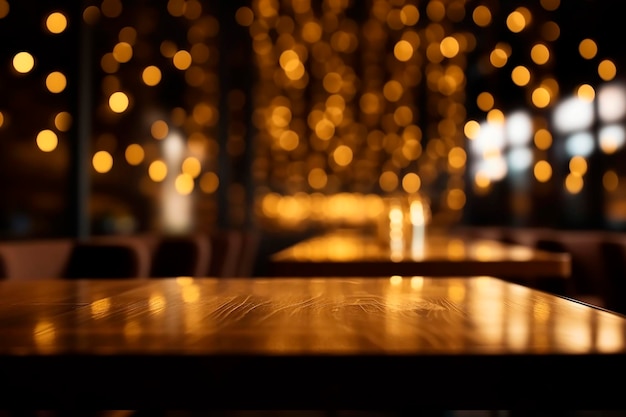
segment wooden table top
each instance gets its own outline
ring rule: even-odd
[[[270,275],[275,276],[388,276],[392,275],[411,276],[477,276],[484,275],[502,277],[529,278],[544,277],[569,277],[571,272],[571,258],[569,254],[552,253],[520,245],[509,244],[493,240],[463,238],[438,231],[426,234],[422,244],[418,248],[408,247],[397,251],[385,244],[374,236],[353,230],[339,230],[304,240],[274,254],[270,257]]]
[[[526,407],[565,404],[569,407],[611,407],[622,402],[623,387],[609,376],[626,373],[626,318],[584,304],[490,277],[384,278],[271,278],[243,279],[177,279],[6,281],[0,283],[0,403],[57,408],[82,404],[100,408],[126,407],[307,408],[373,408],[432,407],[445,409]]]

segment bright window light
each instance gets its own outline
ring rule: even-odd
[[[593,135],[589,132],[581,132],[570,135],[566,140],[565,145],[566,153],[571,157],[575,156],[579,156],[586,157],[590,156],[594,149],[594,140]]]
[[[533,156],[532,152],[529,148],[523,147],[517,147],[510,150],[507,157],[509,169],[514,172],[520,172],[528,169],[532,164]]]
[[[613,84],[607,85],[601,88],[598,93],[598,112],[600,120],[604,122],[612,122],[624,118],[626,115],[626,88],[620,83]]]
[[[553,115],[553,120],[555,128],[562,133],[567,133],[587,129],[591,127],[594,121],[594,102],[586,101],[573,97],[565,100],[557,106]]]
[[[616,124],[612,124],[604,127],[600,129],[599,134],[599,146],[602,151],[607,154],[613,153],[619,149],[623,146],[625,141],[626,133],[623,126]]]
[[[510,145],[517,146],[527,145],[531,141],[533,134],[533,124],[530,115],[524,111],[518,111],[513,113],[507,118],[506,125],[506,134]]]
[[[470,145],[473,152],[478,155],[485,155],[483,154],[503,150],[505,143],[505,138],[503,126],[502,124],[494,123],[485,123],[487,122],[481,124],[480,130],[478,136],[472,141]]]
[[[480,173],[480,175],[493,181],[497,181],[503,179],[506,175],[508,171],[506,160],[502,156],[498,156],[482,160],[476,164],[475,169],[475,173]]]

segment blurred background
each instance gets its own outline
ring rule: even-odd
[[[267,234],[303,235],[325,227],[368,225],[375,222],[383,207],[382,197],[396,193],[418,193],[430,200],[433,224],[499,225],[622,230],[626,223],[626,157],[624,150],[626,109],[624,31],[617,1],[560,0],[505,1],[485,0],[297,0],[23,1],[0,0],[0,197],[0,239],[135,233],[152,230],[174,233],[220,229],[255,229]]]

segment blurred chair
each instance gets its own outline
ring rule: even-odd
[[[211,242],[208,236],[204,234],[195,234],[191,235],[165,235],[160,237],[153,250],[150,277],[172,277],[181,276],[200,277],[205,276],[209,268],[211,259]]]
[[[57,238],[53,239],[42,239],[22,241],[12,241],[0,243],[0,258],[2,258],[4,265],[2,276],[8,279],[30,280],[39,279],[60,279],[64,276],[75,241],[70,238]]]
[[[210,232],[209,236],[211,244],[211,260],[208,271],[208,276],[217,277],[228,277],[237,276],[239,272],[238,264],[242,248],[244,244],[243,234],[240,231],[233,229],[227,230],[217,230]]]
[[[2,254],[0,252],[0,280],[5,279],[7,278],[7,274],[5,264],[5,262]]]
[[[501,241],[505,233],[505,226],[484,226],[480,225],[478,226],[461,226],[455,227],[454,232],[460,236],[466,238],[473,239],[488,240],[492,240]]]
[[[623,236],[616,236],[610,237],[601,243],[602,257],[605,267],[606,282],[605,299],[605,307],[610,310],[626,315],[626,238]]]
[[[119,237],[106,237],[102,238],[93,238],[77,241],[70,255],[64,276],[69,279],[86,278],[136,278],[147,277],[149,270],[148,265],[150,257],[147,248],[134,239],[126,239]]]
[[[604,308],[606,291],[605,270],[603,262],[601,243],[605,240],[605,233],[600,231],[571,231],[559,230],[548,236],[543,236],[537,240],[535,248],[552,252],[569,253],[571,257],[571,275],[563,295]]]
[[[550,239],[554,232],[554,229],[539,227],[507,227],[504,232],[501,241],[512,244],[522,245],[530,247],[536,247],[538,241],[543,238]]]
[[[241,277],[249,277],[253,276],[259,250],[260,240],[261,242],[261,236],[259,232],[254,230],[243,231],[242,242],[239,255],[238,267],[234,276]]]

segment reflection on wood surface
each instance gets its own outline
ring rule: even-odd
[[[468,353],[625,353],[626,321],[623,317],[497,279],[485,277],[434,278],[394,276],[390,278],[343,278],[193,279],[188,278],[126,281],[43,281],[36,284],[10,281],[0,283],[0,354],[113,353],[170,354],[175,353],[202,354],[236,353],[261,354],[307,354]]]
[[[400,252],[375,237],[356,230],[340,230],[300,242],[271,256],[272,275],[291,276],[318,276],[325,275],[358,276],[413,275],[435,275],[440,276],[463,275],[479,275],[528,277],[547,276],[569,277],[571,266],[571,260],[568,254],[546,252],[524,246],[483,239],[464,239],[438,231],[432,231],[426,234],[418,247],[407,246]]]

